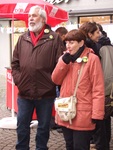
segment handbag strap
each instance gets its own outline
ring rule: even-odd
[[[74,96],[75,98],[76,94],[80,80],[80,76],[81,77],[84,65],[84,63],[82,63],[82,65],[80,69],[79,75],[77,81],[74,93],[73,97]]]

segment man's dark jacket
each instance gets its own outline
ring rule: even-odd
[[[11,64],[12,70],[12,74],[14,81],[14,82],[18,88],[19,92],[19,96],[22,98],[31,99],[37,99],[41,97],[55,97],[56,95],[56,87],[54,83],[52,82],[51,78],[51,74],[55,66],[60,55],[62,55],[62,54],[65,49],[61,40],[59,36],[54,32],[51,29],[48,25],[46,25],[46,29],[44,30],[44,34],[38,42],[36,46],[34,46],[31,40],[30,34],[29,31],[25,32],[24,34],[20,36],[14,50],[13,55],[13,59]]]

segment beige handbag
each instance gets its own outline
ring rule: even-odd
[[[69,121],[70,124],[72,124],[72,120],[76,115],[76,105],[77,101],[76,94],[77,90],[80,80],[80,79],[82,72],[84,64],[84,62],[81,67],[77,82],[73,96],[61,98],[61,97],[56,98],[55,101],[55,109],[59,116],[62,121]]]

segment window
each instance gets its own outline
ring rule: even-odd
[[[93,22],[93,21],[101,24],[106,24],[110,23],[110,16],[90,16],[86,17],[79,17],[79,24],[83,24],[83,23],[88,21]],[[113,17],[112,18],[113,20]]]

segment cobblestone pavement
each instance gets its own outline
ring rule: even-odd
[[[0,150],[15,150],[16,136],[16,131],[11,129],[4,129],[0,128]],[[6,108],[6,81],[4,77],[0,76],[0,119],[4,118],[5,117],[11,117],[11,111]],[[55,130],[54,130],[50,132],[50,138],[48,144],[49,150],[66,150],[65,148],[65,144],[62,133],[59,133]],[[30,137],[31,135],[30,146],[30,150],[35,150],[35,140],[36,128],[32,128],[31,131],[31,133]],[[113,138],[111,141],[111,149],[109,150],[113,150]]]
[[[11,129],[4,129],[0,128],[0,150],[15,150],[16,136],[16,131]],[[11,117],[11,111],[6,108],[6,81],[4,77],[0,76],[0,119],[7,117]],[[48,144],[49,150],[65,150],[65,144],[62,133],[58,133],[56,130],[52,130],[50,133],[50,138]],[[35,140],[36,128],[31,128],[31,133],[30,137],[31,135],[30,146],[30,150],[35,150]]]

